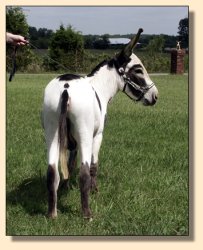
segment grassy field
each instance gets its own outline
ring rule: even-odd
[[[7,176],[7,204],[6,208],[7,214],[7,235],[129,235],[149,236],[154,235],[164,236],[189,235],[189,221],[188,172],[189,168],[188,151],[188,76],[153,76],[152,78],[159,90],[159,99],[156,106],[150,107],[145,107],[140,104],[134,104],[129,98],[120,92],[109,107],[106,127],[104,133],[104,138],[100,153],[100,166],[98,178],[99,193],[91,196],[90,202],[94,217],[92,222],[85,221],[81,216],[79,186],[77,177],[73,188],[67,192],[59,192],[58,215],[57,220],[51,220],[46,217],[47,209],[46,174],[47,169],[44,136],[40,121],[40,114],[42,103],[44,87],[55,75],[16,75],[12,83],[7,82]]]

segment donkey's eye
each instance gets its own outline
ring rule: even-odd
[[[143,74],[143,73],[142,69],[136,69],[135,72],[137,74]]]

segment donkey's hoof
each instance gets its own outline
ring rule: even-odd
[[[89,222],[92,222],[93,221],[93,217],[89,216],[91,217],[84,217],[86,216],[82,217],[85,218],[83,219]]]
[[[84,219],[88,219],[88,220],[92,219],[92,214],[90,209],[86,209],[84,210],[83,211],[83,217]]]
[[[57,218],[57,212],[49,212],[48,214],[48,218],[53,219]]]

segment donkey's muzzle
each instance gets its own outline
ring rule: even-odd
[[[144,99],[143,104],[146,106],[152,106],[156,103],[157,99],[158,98],[154,98],[153,100],[152,98],[152,101],[147,100],[149,99]]]
[[[152,88],[155,88],[153,92],[149,94],[148,92],[143,98],[143,104],[146,106],[152,106],[157,102],[158,96],[158,91],[155,86]]]

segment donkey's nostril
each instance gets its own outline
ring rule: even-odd
[[[156,94],[154,94],[153,97],[151,104],[152,105],[154,105],[156,102],[158,98],[158,95]]]

